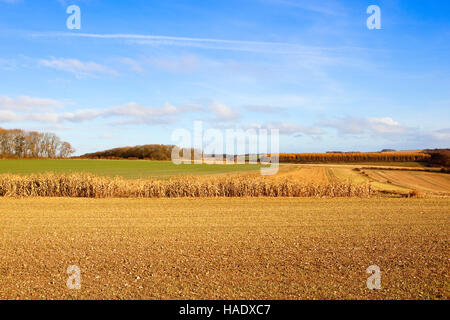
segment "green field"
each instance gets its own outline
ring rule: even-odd
[[[50,172],[59,173],[82,172],[91,173],[99,175],[116,176],[118,175],[127,178],[146,178],[151,177],[161,179],[165,179],[171,176],[178,175],[205,175],[229,173],[259,170],[260,166],[253,164],[212,165],[210,164],[184,164],[176,165],[169,161],[124,160],[0,160],[0,173],[25,174]]]

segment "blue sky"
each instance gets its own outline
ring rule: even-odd
[[[62,1],[0,0],[0,127],[54,132],[74,146],[78,154],[120,146],[156,143],[172,144],[171,133],[178,128],[192,129],[194,120],[202,120],[207,128],[278,128],[280,132],[280,149],[285,152],[376,151],[383,148],[404,149],[450,147],[450,2],[433,0],[346,1],[320,0],[134,1]],[[81,8],[81,30],[68,30],[66,8],[73,3]],[[368,5],[378,5],[381,10],[381,30],[369,30],[366,25]]]

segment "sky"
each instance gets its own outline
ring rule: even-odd
[[[280,130],[280,152],[375,151],[383,149],[409,150],[450,147],[450,1],[426,0],[242,0],[192,1],[170,0],[161,1],[135,0],[128,1],[0,0],[0,127],[53,132],[73,145],[79,154],[123,146],[147,144],[173,144],[172,133],[181,128],[193,131],[194,121],[202,121],[204,127],[221,130],[232,129],[267,128]],[[366,22],[371,15],[366,12],[370,4],[380,7],[381,29],[369,29]],[[68,29],[66,21],[72,15],[65,12],[71,4],[80,7],[80,29]]]

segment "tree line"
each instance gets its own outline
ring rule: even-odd
[[[70,143],[61,140],[58,136],[53,133],[42,133],[35,131],[27,131],[19,129],[4,129],[0,128],[0,158],[66,158],[75,152]]]
[[[450,149],[436,149],[430,150],[432,149],[428,149],[423,151],[430,155],[430,157],[429,162],[431,166],[443,166],[447,168],[450,168]]]
[[[172,150],[175,147],[172,145],[150,144],[151,145],[144,145],[129,147],[121,147],[98,152],[92,153],[88,153],[81,156],[81,158],[96,159],[135,159],[158,160],[171,160],[171,156]]]
[[[424,162],[429,161],[430,155],[422,152],[357,152],[341,153],[334,152],[330,153],[279,153],[279,162],[305,163],[310,162],[399,162]]]
[[[279,153],[279,162],[302,163],[339,162],[429,162],[432,156],[426,152],[405,152],[386,151],[382,152],[339,152],[317,153]],[[80,158],[95,159],[132,159],[155,160],[171,160],[172,149],[176,147],[172,145],[151,144],[129,147],[121,147],[93,153],[84,154]],[[193,157],[193,149],[186,149],[186,155]],[[213,155],[202,154],[203,153],[199,151],[205,159]]]

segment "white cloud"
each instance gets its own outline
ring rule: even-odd
[[[113,69],[108,67],[91,61],[85,62],[81,61],[77,59],[55,58],[54,57],[49,60],[43,59],[39,60],[39,64],[42,66],[51,68],[72,73],[78,78],[93,77],[99,76],[100,74],[114,76],[119,75],[117,71]]]
[[[136,72],[139,73],[143,73],[144,71],[143,67],[142,67],[141,63],[133,59],[126,57],[122,58],[120,58],[119,61],[123,64],[124,64],[130,67],[131,70]]]
[[[273,114],[282,114],[286,112],[286,108],[276,107],[269,106],[263,105],[248,105],[243,107],[246,111],[258,113]]]
[[[11,110],[30,111],[35,110],[39,110],[52,109],[61,107],[65,105],[63,102],[52,99],[40,98],[25,96],[20,96],[16,98],[11,98],[7,96],[2,96],[0,99],[0,109]]]
[[[76,122],[81,122],[89,120],[92,120],[102,115],[102,113],[96,110],[88,109],[83,109],[81,110],[77,110],[73,112],[66,112],[59,115],[58,114],[58,118],[57,122],[65,121]]]
[[[3,122],[8,122],[21,121],[21,117],[14,112],[9,110],[0,110],[0,123]]]
[[[0,103],[0,122],[23,122],[27,121],[45,123],[53,123],[72,122],[76,123],[88,121],[100,118],[120,118],[113,124],[130,124],[134,123],[153,124],[169,123],[174,121],[176,116],[184,113],[191,112],[206,111],[200,105],[190,104],[184,104],[177,106],[167,103],[160,107],[145,106],[132,102],[122,105],[99,110],[91,109],[80,109],[69,112],[53,112],[55,111],[44,112],[45,108],[50,109],[64,105],[62,103],[51,99],[43,99],[24,97],[17,99],[12,99],[7,97],[0,99],[4,104]]]
[[[314,127],[302,125],[294,124],[296,123],[286,122],[274,122],[269,124],[270,129],[271,128],[275,128],[279,129],[280,134],[293,134],[297,135],[297,136],[302,134],[313,135],[321,135],[324,133],[321,129]]]
[[[177,107],[167,104],[159,108],[148,107],[137,104],[133,102],[131,102],[122,106],[113,107],[101,110],[85,109],[76,110],[72,112],[54,113],[38,113],[28,114],[22,119],[39,122],[55,123],[68,122],[78,123],[93,120],[99,118],[104,118],[119,117],[122,119],[115,124],[136,123],[164,123],[169,122],[168,117],[185,112],[183,107]]]
[[[398,122],[389,117],[377,118],[346,117],[346,118],[339,119],[330,121],[326,121],[319,123],[319,126],[326,127],[330,127],[335,129],[341,134],[376,134],[403,134],[408,132],[408,128],[402,125]]]
[[[107,133],[103,133],[99,135],[100,138],[105,139],[111,139],[115,138],[115,135],[114,135]]]
[[[132,123],[151,124],[157,124],[173,122],[175,116],[188,112],[204,111],[201,106],[192,104],[186,104],[178,106],[175,106],[169,103],[165,103],[162,107],[158,107],[146,106],[132,102],[123,105],[106,109],[101,114],[102,117],[119,117],[123,118],[119,121],[114,122],[114,124],[128,124]]]
[[[368,118],[367,121],[369,125],[368,128],[373,131],[373,132],[382,134],[389,133],[404,133],[408,130],[398,122],[393,120],[392,118],[386,117],[384,118]]]
[[[199,65],[198,58],[194,55],[185,55],[180,57],[164,58],[158,58],[152,59],[152,64],[161,69],[172,72],[190,72],[196,69]]]
[[[105,112],[105,115],[113,115],[128,116],[143,117],[164,116],[173,114],[177,113],[178,109],[174,106],[168,103],[164,104],[164,106],[157,108],[145,106],[132,102],[131,102],[122,106],[114,107]]]
[[[311,136],[318,136],[324,134],[324,131],[319,128],[310,126],[297,124],[292,122],[272,122],[265,124],[261,124],[255,123],[245,126],[246,129],[252,128],[259,129],[259,128],[266,129],[278,129],[280,134],[287,135],[295,135],[296,137],[301,136],[304,134]]]
[[[319,1],[303,0],[265,0],[263,1],[279,5],[283,5],[295,8],[299,8],[299,9],[313,12],[325,15],[343,15],[344,11],[342,7],[340,7],[336,1],[327,1],[323,0]]]
[[[215,102],[209,105],[209,109],[211,110],[218,120],[224,121],[228,121],[236,119],[238,116],[238,112],[227,106],[226,105]]]
[[[443,129],[430,132],[428,134],[431,138],[436,140],[449,143],[450,146],[450,128],[445,128],[447,129]]]
[[[86,109],[84,110],[77,110],[74,112],[68,112],[60,113],[50,112],[44,113],[40,112],[34,113],[18,113],[8,110],[0,110],[0,122],[22,122],[27,121],[43,123],[54,123],[52,124],[61,123],[67,121],[76,123],[95,119],[102,114],[98,111]]]
[[[27,115],[24,119],[25,121],[25,119],[37,122],[50,123],[57,123],[61,121],[61,120],[60,116],[56,113],[38,113],[36,114],[31,114]]]
[[[173,72],[181,72],[185,73],[189,72],[196,71],[201,67],[205,70],[211,71],[210,68],[213,62],[207,61],[204,57],[200,62],[200,58],[196,55],[192,54],[182,54],[178,55],[174,54],[165,53],[163,54],[153,54],[134,58],[124,57],[117,59],[120,63],[127,66],[132,71],[139,73],[144,73],[147,68],[159,69],[164,71]]]

